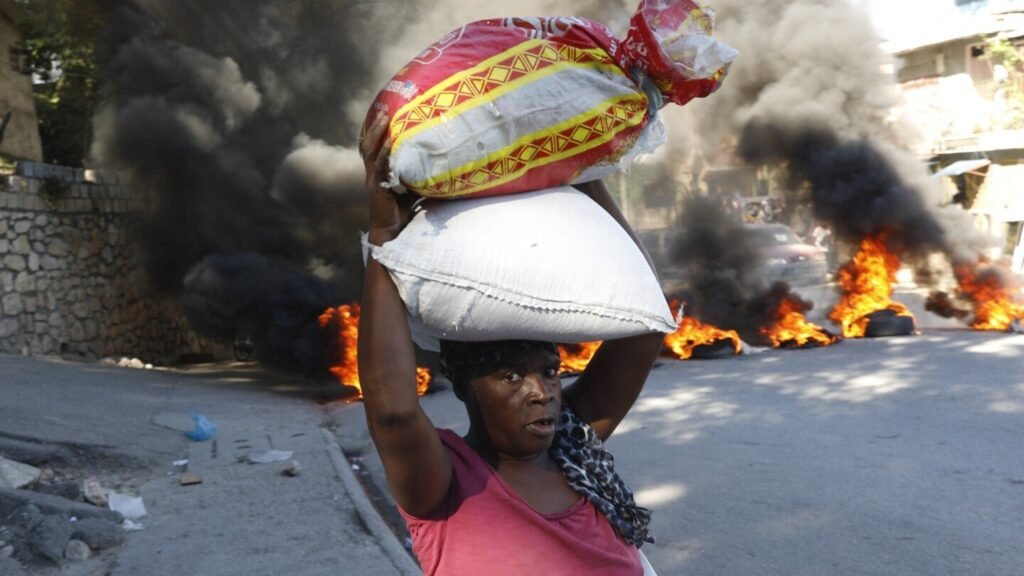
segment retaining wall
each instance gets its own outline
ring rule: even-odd
[[[19,163],[14,173],[0,176],[0,352],[40,355],[70,355],[88,358],[126,356],[161,363],[173,361],[184,355],[211,354],[224,347],[202,339],[190,330],[175,300],[160,299],[148,290],[137,245],[132,240],[132,228],[138,223],[142,207],[139,195],[130,194],[117,175],[30,162]]]

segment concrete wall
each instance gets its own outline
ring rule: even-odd
[[[175,301],[157,298],[148,291],[137,246],[132,240],[132,227],[139,221],[140,201],[125,188],[114,175],[23,161],[14,174],[0,176],[0,352],[40,355],[73,355],[86,357],[127,356],[159,363],[172,361],[185,354],[223,353],[223,347],[200,339],[189,328]]]
[[[15,27],[6,10],[0,12],[0,118],[8,111],[12,112],[12,116],[5,130],[3,139],[0,143],[0,151],[16,158],[30,160],[42,160],[42,148],[32,90],[31,78],[17,69],[17,57],[12,64],[12,49],[16,51],[22,37]]]

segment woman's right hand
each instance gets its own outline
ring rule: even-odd
[[[389,179],[389,163],[391,142],[387,135],[388,122],[386,116],[381,113],[368,128],[360,144],[360,152],[363,158],[366,175],[365,183],[369,202],[369,243],[379,245],[393,239],[400,233],[412,216],[412,206],[416,199],[412,194],[397,194],[391,189],[385,186]]]

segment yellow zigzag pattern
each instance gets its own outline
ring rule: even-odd
[[[624,75],[607,53],[600,49],[587,49],[557,44],[541,39],[523,42],[504,52],[482,62],[475,67],[455,75],[430,89],[398,110],[390,122],[390,132],[394,140],[392,148],[393,154],[410,137],[465,111],[495,99],[506,93],[572,66],[597,66],[620,75]]]
[[[637,93],[613,98],[586,112],[559,124],[520,139],[511,145],[486,157],[424,181],[411,184],[425,196],[438,198],[462,196],[512,181],[522,176],[530,170],[580,154],[604,144],[626,129],[641,125],[645,118],[648,103],[644,95]]]

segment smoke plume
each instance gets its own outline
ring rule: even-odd
[[[795,310],[805,314],[814,308],[814,303],[800,298],[786,282],[775,282],[767,287],[762,271],[763,260],[753,237],[747,231],[737,215],[730,212],[733,207],[714,198],[691,196],[684,201],[679,222],[680,233],[672,245],[672,259],[685,263],[684,274],[687,279],[686,293],[674,295],[688,303],[686,310],[702,322],[724,329],[735,330],[745,342],[760,346],[771,346],[769,338],[762,332],[762,328],[774,325],[782,302],[788,300]]]
[[[585,15],[598,18],[627,13],[620,1],[520,2],[513,9],[490,2],[437,0],[398,2],[354,2],[343,0],[110,0],[117,4],[97,51],[104,78],[104,104],[94,120],[93,164],[123,172],[149,208],[137,234],[149,279],[158,293],[180,300],[195,329],[208,337],[229,341],[237,337],[252,338],[259,360],[312,373],[326,371],[327,348],[316,318],[325,308],[358,299],[362,269],[359,232],[365,225],[363,167],[355,148],[359,128],[375,92],[409,59],[450,30],[473,19],[518,15]]]
[[[898,86],[886,67],[891,63],[865,13],[846,0],[769,0],[755,3],[721,0],[711,3],[716,12],[716,35],[741,52],[722,88],[710,99],[695,101],[681,111],[667,110],[665,115],[670,121],[677,179],[691,183],[693,193],[705,193],[700,176],[707,167],[736,165],[737,161],[759,170],[759,178],[770,177],[786,204],[785,221],[802,233],[818,222],[830,227],[843,250],[858,244],[864,237],[886,231],[889,248],[918,271],[918,281],[934,285],[950,281],[951,262],[973,261],[992,241],[975,231],[968,214],[958,206],[940,207],[939,187],[910,150],[917,141],[913,130],[895,120],[889,111],[899,102]],[[766,293],[743,282],[750,259],[723,255],[728,273],[714,267],[692,279],[706,311],[699,304],[691,308],[702,320],[724,319],[723,327],[735,327],[737,311],[751,312],[751,304]],[[691,244],[720,245],[722,231],[742,237],[742,228],[727,224],[715,232],[706,222],[682,221],[681,230]],[[705,261],[697,254],[681,252],[676,255],[680,263]],[[946,254],[947,260],[936,267],[932,253]],[[697,236],[686,228],[695,225],[707,235]]]
[[[373,51],[367,47],[375,31],[398,31],[379,5],[341,2],[287,2],[221,0],[217,2],[142,0],[124,5],[113,18],[101,49],[106,101],[95,120],[94,159],[99,166],[119,169],[130,176],[133,189],[145,195],[150,209],[138,231],[149,279],[158,292],[179,299],[197,332],[216,339],[252,338],[258,358],[275,365],[310,372],[325,371],[328,343],[317,327],[317,317],[327,306],[357,297],[361,270],[357,237],[366,214],[362,198],[362,164],[352,149],[361,119],[353,110],[372,95]]]

